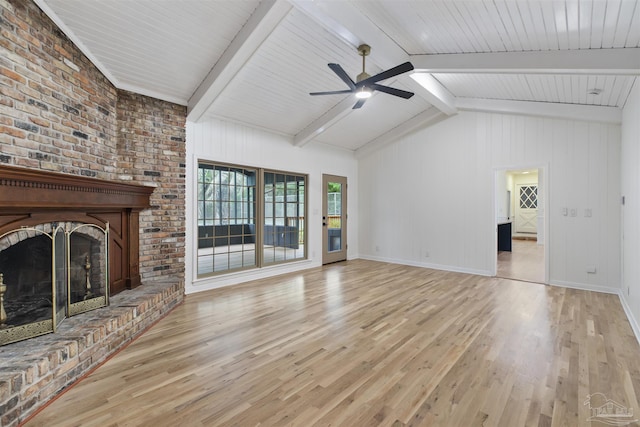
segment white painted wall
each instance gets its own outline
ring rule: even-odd
[[[307,144],[302,148],[293,147],[289,138],[233,123],[213,119],[199,123],[187,122],[186,207],[186,294],[229,285],[255,279],[321,265],[322,255],[321,221],[322,203],[322,173],[346,176],[348,181],[348,259],[356,257],[358,252],[358,234],[357,213],[359,209],[357,196],[358,188],[357,163],[351,151],[340,150],[322,145]],[[308,252],[309,260],[247,271],[226,274],[212,278],[197,279],[195,262],[196,208],[195,176],[198,160],[208,160],[308,174],[308,219],[306,229],[309,245]]]
[[[613,292],[620,290],[620,125],[492,113],[462,112],[456,116],[401,138],[398,142],[359,160],[360,212],[359,210],[360,257],[490,275],[495,267],[495,224],[494,175],[496,169],[548,165],[548,197],[549,233],[546,239],[550,256],[549,275],[550,283]],[[561,207],[576,209],[576,217],[562,216]],[[596,274],[587,274],[586,269],[590,264],[597,267]],[[587,207],[593,212],[590,218],[583,216]]]
[[[506,173],[506,184],[507,188],[510,192],[510,199],[509,201],[510,205],[508,211],[508,219],[512,221],[515,214],[515,204],[516,196],[513,190],[514,182],[513,173]]]
[[[509,220],[510,202],[507,191],[513,191],[507,184],[507,172],[504,170],[500,170],[496,171],[495,184],[495,189],[496,207],[495,205],[496,213],[496,223],[501,223]]]
[[[621,179],[622,193],[625,197],[625,204],[622,209],[623,221],[622,229],[623,233],[623,273],[622,300],[637,337],[640,341],[640,202],[640,78],[636,78],[634,86],[630,94],[623,111],[622,134],[622,150]]]

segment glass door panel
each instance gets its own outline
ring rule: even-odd
[[[68,280],[67,257],[67,245],[66,234],[63,228],[59,226],[54,230],[54,248],[53,259],[55,275],[55,291],[54,295],[55,305],[55,328],[67,317],[67,284]]]
[[[92,224],[81,224],[73,223],[68,238],[68,300],[69,304],[68,313],[71,316],[108,305],[107,248],[108,223],[105,229]]]
[[[347,258],[346,221],[346,215],[347,185],[345,177],[341,177],[328,175],[323,175],[323,264],[345,260]]]

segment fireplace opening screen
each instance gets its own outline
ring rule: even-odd
[[[93,224],[70,222],[52,222],[31,227],[23,227],[0,235],[0,346],[55,331],[57,326],[67,317],[108,305],[108,224],[103,228]]]

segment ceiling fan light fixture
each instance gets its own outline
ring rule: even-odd
[[[330,63],[326,65],[347,85],[348,89],[334,91],[312,92],[309,95],[325,95],[354,94],[358,100],[357,100],[352,109],[358,109],[362,107],[367,99],[371,97],[374,91],[382,92],[405,99],[411,98],[415,93],[379,84],[379,82],[399,75],[414,70],[413,66],[409,61],[381,72],[373,76],[366,73],[365,68],[365,59],[371,48],[367,45],[360,45],[357,50],[362,57],[363,65],[363,71],[357,76],[357,80],[353,81],[351,78],[339,64],[335,63]]]
[[[355,96],[359,99],[366,99],[371,97],[372,93],[370,89],[366,87],[363,87],[363,88],[355,93]]]

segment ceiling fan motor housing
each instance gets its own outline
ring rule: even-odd
[[[356,78],[356,82],[359,82],[366,79],[370,77],[369,73],[363,72],[359,74],[358,74]]]
[[[370,46],[366,44],[361,44],[363,45],[358,46],[358,51],[361,56],[366,56],[370,54],[371,47]]]

